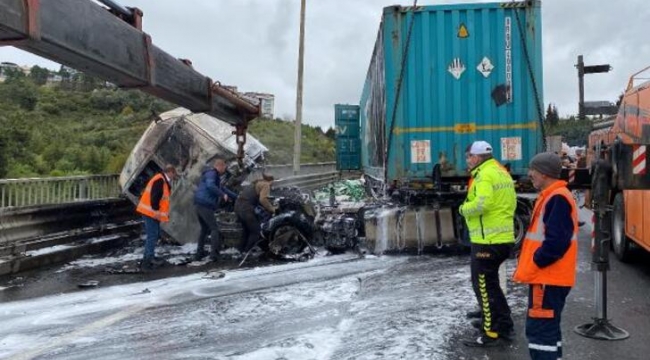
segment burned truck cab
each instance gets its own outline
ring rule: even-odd
[[[232,126],[212,116],[201,113],[193,113],[181,107],[161,114],[148,128],[133,149],[120,175],[120,184],[123,193],[132,203],[137,204],[142,193],[151,177],[162,170],[166,164],[174,165],[177,169],[179,177],[172,185],[172,191],[170,201],[170,222],[161,224],[161,229],[176,242],[183,244],[196,241],[200,228],[194,209],[193,201],[194,193],[202,172],[205,167],[210,165],[215,158],[220,157],[228,162],[228,171],[222,180],[236,191],[241,181],[254,172],[264,160],[264,153],[269,150],[252,136],[248,135],[244,149],[245,155],[242,168],[236,160],[237,145]]]

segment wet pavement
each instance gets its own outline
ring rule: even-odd
[[[600,360],[614,359],[635,360],[645,360],[650,358],[650,285],[650,254],[640,252],[632,263],[626,264],[619,262],[610,251],[611,271],[607,272],[608,284],[608,317],[614,325],[622,328],[630,333],[629,339],[618,341],[604,341],[582,337],[573,331],[576,326],[593,322],[592,317],[596,316],[594,301],[594,274],[590,267],[591,256],[590,249],[590,241],[591,227],[589,223],[580,231],[579,242],[579,259],[577,283],[570,293],[563,313],[562,326],[564,359],[577,359]],[[460,344],[460,338],[474,335],[472,331],[462,333],[452,339],[453,347],[457,350],[454,359],[475,360],[517,360],[529,358],[524,328],[525,320],[525,311],[513,311],[517,337],[510,347],[502,349],[469,349]],[[583,219],[590,219],[590,215],[584,210],[581,215]],[[520,291],[527,292],[526,288]]]
[[[131,359],[154,358],[177,359],[441,359],[528,359],[528,354],[524,331],[526,287],[508,282],[508,297],[516,324],[517,339],[507,348],[468,349],[459,340],[475,335],[464,313],[476,307],[469,281],[469,259],[464,255],[383,256],[360,259],[353,253],[327,257],[322,254],[305,263],[288,263],[271,266],[264,262],[250,263],[247,269],[234,269],[236,260],[196,267],[166,266],[151,273],[111,275],[102,270],[108,265],[88,267],[60,267],[36,274],[22,274],[22,286],[1,291],[0,324],[0,358],[23,359]],[[624,341],[608,342],[583,338],[572,331],[574,327],[590,321],[593,314],[594,276],[590,269],[589,238],[590,231],[588,224],[581,232],[578,283],[569,296],[563,316],[564,359],[647,359],[650,348],[647,336],[650,327],[650,256],[640,256],[633,264],[622,264],[613,258],[609,281],[609,313],[613,323],[629,331],[632,337]],[[89,280],[100,281],[97,289],[78,289],[77,284]],[[506,263],[510,274],[514,269],[515,261]]]
[[[87,290],[82,285],[91,282],[97,282],[97,287],[106,287],[154,280],[222,269],[229,269],[238,268],[240,257],[237,251],[225,254],[220,262],[214,263],[205,261],[187,265],[192,259],[196,244],[189,244],[184,246],[164,245],[159,245],[156,250],[156,256],[170,261],[152,271],[143,272],[139,271],[139,262],[142,256],[142,241],[135,240],[128,246],[102,254],[89,255],[67,264],[50,266],[35,270],[10,275],[0,276],[0,302],[17,301],[43,296],[65,294]],[[245,268],[273,265],[277,262],[251,257],[240,267]]]

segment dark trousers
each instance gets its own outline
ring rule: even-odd
[[[199,237],[197,243],[197,254],[203,254],[206,240],[209,232],[211,239],[211,246],[210,257],[215,258],[218,256],[221,249],[221,242],[219,230],[215,215],[215,211],[209,208],[200,205],[196,205],[196,210],[201,228]]]
[[[253,207],[252,206],[238,205],[236,203],[235,212],[243,228],[243,234],[239,249],[242,253],[248,251],[259,241],[261,228]]]
[[[528,311],[526,323],[526,336],[528,340],[531,359],[536,360],[554,360],[562,358],[561,314],[571,288],[567,287],[546,285],[529,285],[529,292]]]
[[[514,327],[510,309],[499,283],[499,267],[509,256],[512,248],[512,244],[505,244],[485,245],[471,244],[471,275],[473,288],[480,308],[482,313],[482,331],[490,336],[494,337],[494,333],[500,336],[504,334],[508,334]]]

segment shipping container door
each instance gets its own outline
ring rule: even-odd
[[[526,175],[529,160],[538,152],[543,151],[540,125],[543,109],[541,22],[540,2],[525,2],[424,6],[414,11],[411,7],[389,7],[384,10],[383,25],[383,41],[385,57],[386,121],[389,179],[428,179],[435,165],[442,164],[443,176],[467,176],[463,149],[474,140],[484,140],[490,142],[499,161],[510,164],[515,174]]]
[[[336,161],[338,170],[359,170],[361,167],[360,134],[359,111],[359,106],[355,105],[335,105],[336,146]]]

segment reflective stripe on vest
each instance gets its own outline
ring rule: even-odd
[[[573,286],[575,282],[575,277],[577,261],[578,214],[576,205],[572,195],[566,187],[566,182],[558,181],[541,194],[535,206],[531,223],[523,241],[522,247],[517,268],[513,277],[515,281],[531,284],[538,284],[562,286]],[[545,226],[543,220],[547,203],[554,196],[563,196],[570,205],[574,229],[569,248],[562,258],[544,268],[538,268],[533,259],[535,252],[542,246],[545,239]]]
[[[164,175],[159,173],[150,179],[139,201],[136,211],[141,214],[163,222],[169,222],[169,204],[170,190],[168,185],[164,178]],[[159,210],[154,210],[151,205],[151,193],[153,185],[156,181],[161,179],[163,180],[163,195],[159,204]]]

